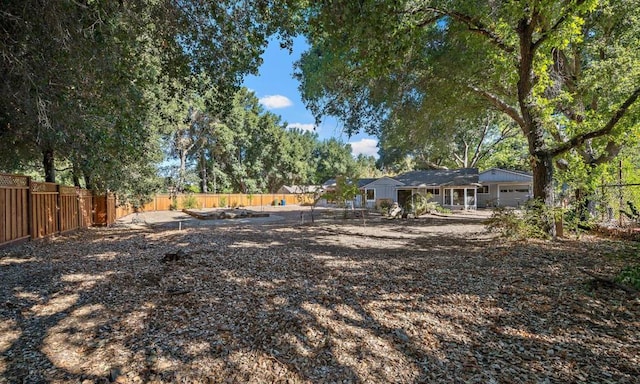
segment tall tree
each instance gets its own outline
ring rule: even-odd
[[[152,158],[144,156],[157,141],[155,135],[159,122],[154,115],[160,94],[155,86],[163,81],[167,84],[207,74],[216,97],[208,99],[211,109],[225,111],[244,74],[256,72],[261,62],[260,56],[270,35],[279,31],[286,45],[289,31],[295,20],[287,16],[287,11],[278,1],[164,1],[139,0],[114,2],[104,1],[10,1],[4,1],[0,15],[0,70],[3,80],[0,91],[0,147],[18,156],[17,161],[2,159],[0,166],[7,170],[17,169],[30,162],[39,161],[47,181],[56,181],[55,162],[71,162],[77,173],[82,173],[91,185],[120,185],[112,177],[111,167],[125,166],[132,161],[146,161]],[[193,91],[200,83],[188,83],[168,89],[169,96],[187,96],[180,88]]]
[[[316,3],[310,13],[307,34],[313,46],[303,58],[300,67],[303,95],[316,115],[331,114],[343,119],[347,130],[368,129],[375,133],[380,127],[378,123],[410,101],[461,116],[477,116],[479,108],[496,110],[511,118],[526,138],[531,167],[534,175],[534,196],[553,204],[553,159],[575,149],[584,150],[592,143],[603,140],[609,148],[620,142],[626,128],[637,134],[638,98],[640,94],[640,51],[622,48],[638,46],[640,33],[640,5],[630,0],[507,1],[471,2],[461,0],[401,1],[338,1]]]
[[[322,183],[327,180],[340,175],[349,176],[353,175],[356,167],[351,152],[351,146],[342,142],[335,138],[330,138],[319,143],[314,150],[313,155],[317,160],[317,165],[315,179],[318,183]]]

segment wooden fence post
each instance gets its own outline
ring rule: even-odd
[[[61,197],[61,189],[59,184],[57,184],[56,187],[57,194],[56,201],[56,205],[55,209],[56,211],[57,229],[57,233],[60,234],[62,230],[62,224]]]
[[[28,188],[27,197],[27,218],[29,239],[33,239],[33,226],[32,222],[33,206],[32,201],[33,203],[32,192],[32,179],[31,177],[27,177],[27,184]]]

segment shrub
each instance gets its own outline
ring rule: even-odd
[[[503,236],[509,238],[522,238],[524,231],[524,220],[516,214],[516,213],[513,209],[509,209],[502,207],[496,207],[493,211],[491,216],[485,223],[486,227],[489,232],[499,232]]]
[[[439,206],[436,202],[428,201],[432,198],[432,194],[425,194],[415,193],[405,204],[405,212],[414,214],[418,216],[428,213],[435,212]]]
[[[220,207],[224,208],[227,207],[227,198],[225,196],[221,196],[223,197],[220,197],[219,202],[220,203]]]
[[[558,213],[552,208],[547,207],[541,200],[530,200],[525,205],[521,215],[517,211],[512,209],[501,207],[494,208],[492,215],[485,223],[488,230],[492,232],[499,232],[505,237],[519,239],[535,238],[548,239],[551,231],[551,226],[555,224],[555,220]]]
[[[195,196],[191,194],[187,194],[182,201],[182,208],[185,209],[190,209],[197,208],[197,200]]]
[[[639,290],[640,290],[640,264],[635,266],[630,266],[623,269],[614,280],[620,283],[631,286]]]
[[[634,222],[640,222],[640,213],[637,208],[632,201],[627,201],[627,204],[629,208],[629,212],[621,209],[620,212],[622,214]]]
[[[379,201],[377,205],[379,210],[384,214],[388,214],[391,207],[393,203],[391,200],[387,199],[383,199]]]

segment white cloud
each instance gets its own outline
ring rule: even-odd
[[[281,95],[268,95],[259,99],[260,104],[264,105],[266,108],[271,109],[285,108],[293,105],[292,101],[285,96]]]
[[[313,132],[315,128],[315,124],[305,123],[290,123],[287,128],[292,129],[299,129],[303,131],[308,131]]]
[[[352,148],[352,152],[353,156],[358,156],[356,155],[363,154],[369,156],[373,156],[378,157],[378,150],[377,146],[378,140],[374,139],[369,139],[365,138],[358,141],[353,142],[349,142]]]

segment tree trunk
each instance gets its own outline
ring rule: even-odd
[[[80,179],[81,173],[80,167],[78,166],[76,162],[73,163],[72,173],[72,177],[73,183],[75,187],[81,187]]]
[[[186,175],[186,164],[187,150],[180,150],[180,165],[178,179],[177,192],[178,192],[182,193],[184,191],[184,187]]]
[[[533,157],[532,165],[533,175],[533,197],[542,200],[549,207],[553,207],[554,203],[553,174],[553,159],[551,155],[546,152]]]
[[[91,177],[88,173],[84,172],[85,189],[93,191],[94,190],[94,186],[93,186]]]
[[[200,156],[200,173],[199,171],[200,177],[200,189],[201,193],[208,193],[208,184],[207,186],[208,180],[207,168],[206,159],[203,153]]]
[[[46,148],[48,149],[43,149],[43,164],[45,177],[45,181],[55,183],[56,173],[55,169],[54,152],[52,149]]]

